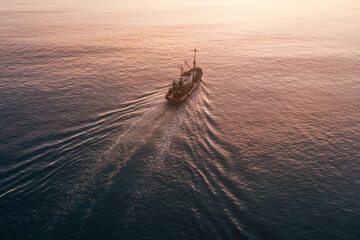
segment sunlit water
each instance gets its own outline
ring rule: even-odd
[[[0,14],[0,239],[360,239],[360,4],[356,1],[249,1],[74,1],[40,1],[1,1]],[[198,63],[204,73],[202,84],[192,97],[179,106],[169,105],[164,98],[171,81],[179,75],[178,65],[191,58],[194,47],[199,50]]]

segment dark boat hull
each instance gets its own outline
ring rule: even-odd
[[[196,91],[196,90],[199,86],[201,81],[201,79],[195,83],[188,93],[187,93],[180,98],[169,98],[170,93],[169,92],[167,93],[165,98],[171,103],[176,104],[178,104],[184,102],[191,94],[192,96],[192,93]]]
[[[196,71],[197,73],[196,79],[194,79],[194,83],[190,90],[185,94],[178,98],[173,97],[170,90],[169,91],[166,95],[165,98],[167,100],[171,103],[178,104],[184,102],[192,93],[196,91],[200,84],[202,76],[202,69],[198,67],[196,67],[183,74],[186,74],[190,72]]]

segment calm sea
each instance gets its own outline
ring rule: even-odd
[[[296,0],[192,1],[68,0],[64,1],[46,0],[1,0],[0,7],[0,239],[265,239],[360,239],[360,3],[354,0],[308,1]],[[169,105],[164,98],[171,81],[179,76],[179,67],[186,60],[191,63],[194,48],[198,49],[197,64],[204,70],[203,81],[194,95],[181,105]]]

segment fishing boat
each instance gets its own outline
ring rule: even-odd
[[[185,63],[189,68],[189,70],[185,71],[183,71],[183,67],[181,65],[180,72],[181,70],[180,77],[174,80],[173,81],[165,97],[165,99],[169,101],[171,103],[180,103],[184,101],[197,89],[200,84],[203,73],[201,68],[196,66],[196,48],[194,51],[194,56],[193,67],[189,67],[191,66],[185,61]]]

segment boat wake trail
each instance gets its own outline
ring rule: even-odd
[[[162,124],[161,131],[158,135],[160,136],[154,143],[154,151],[152,155],[148,164],[148,168],[154,170],[161,170],[163,166],[165,158],[167,154],[174,136],[182,135],[179,132],[181,125],[194,124],[193,120],[194,121],[191,110],[193,108],[198,104],[203,105],[202,101],[207,105],[207,98],[205,97],[209,95],[205,86],[202,85],[204,84],[203,80],[200,89],[183,104],[178,106],[174,105],[168,105],[168,110],[167,114],[172,115],[166,118],[171,119],[166,127]]]
[[[87,182],[91,182],[86,188],[88,193],[97,193],[95,197],[90,201],[88,207],[83,216],[82,221],[83,223],[90,217],[95,206],[99,201],[101,202],[105,195],[108,194],[109,189],[116,185],[122,170],[130,160],[135,164],[142,164],[137,156],[139,153],[148,152],[149,156],[144,163],[144,165],[150,165],[152,170],[161,170],[166,154],[170,146],[173,135],[176,131],[185,115],[183,109],[187,106],[183,105],[172,105],[166,102],[162,98],[152,103],[153,106],[139,118],[133,120],[122,134],[114,139],[110,146],[98,159],[93,173],[88,175],[93,175],[93,180]],[[86,225],[82,224],[82,228]]]
[[[176,115],[171,121],[166,128],[162,130],[159,138],[154,143],[154,151],[150,158],[149,167],[153,170],[161,170],[163,166],[166,155],[170,147],[173,138],[181,124],[186,117],[186,113],[184,111],[184,107],[185,109],[186,105],[182,105],[177,109],[177,113]]]
[[[187,137],[183,136],[183,126],[188,126],[196,124],[194,115],[198,114],[198,111],[203,111],[202,107],[208,104],[208,94],[206,86],[201,85],[200,89],[183,104],[178,106],[170,105],[167,106],[167,111],[163,117],[168,120],[165,124],[161,124],[161,129],[160,127],[154,132],[151,146],[151,153],[150,157],[146,163],[142,173],[149,183],[144,184],[143,182],[134,184],[133,189],[129,198],[129,205],[126,214],[126,228],[131,229],[137,221],[141,221],[144,212],[142,210],[146,204],[147,199],[152,199],[153,197],[159,189],[157,189],[158,181],[165,176],[172,175],[173,163],[168,161],[174,158],[174,152],[172,148],[182,141],[188,141]],[[176,156],[175,159],[179,157],[180,156]],[[180,161],[186,161],[185,159]]]
[[[173,151],[170,151],[173,141],[181,141],[182,131],[182,126],[189,126],[193,120],[192,113],[197,104],[203,105],[207,94],[206,87],[201,84],[200,88],[186,101],[179,105],[170,104],[163,99],[163,90],[141,96],[139,99],[124,105],[125,109],[137,109],[137,105],[141,105],[141,113],[132,118],[128,119],[126,124],[122,128],[122,132],[117,136],[113,136],[113,140],[107,143],[107,148],[100,152],[96,160],[81,173],[81,177],[68,193],[69,198],[63,207],[68,209],[61,214],[70,217],[75,212],[80,217],[79,236],[88,231],[88,224],[95,219],[101,212],[97,206],[108,205],[108,203],[102,203],[107,199],[118,199],[117,202],[123,202],[122,208],[118,210],[117,219],[123,219],[123,227],[133,228],[133,222],[138,220],[142,214],[136,209],[143,209],[144,200],[150,198],[149,194],[154,190],[147,185],[151,183],[158,184],[157,178],[164,175],[168,171],[166,159],[171,156]],[[108,114],[122,114],[122,109],[117,109]],[[70,222],[66,222],[63,226],[58,227],[60,232],[62,228],[67,228]],[[150,183],[144,183],[141,179],[147,179]],[[114,191],[119,192],[114,196]],[[131,114],[127,110],[126,115]]]

